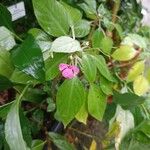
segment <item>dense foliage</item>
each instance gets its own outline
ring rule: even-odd
[[[26,17],[26,28],[22,31],[17,32],[16,22],[12,23],[10,13],[4,5],[0,4],[0,92],[8,94],[8,99],[0,100],[0,149],[9,150],[43,150],[44,144],[47,149],[51,147],[51,140],[60,150],[71,150],[78,149],[71,144],[61,135],[57,134],[57,127],[63,124],[64,129],[69,128],[73,122],[80,122],[86,124],[89,116],[99,121],[103,121],[108,130],[102,142],[103,149],[130,150],[150,150],[150,97],[149,93],[150,85],[150,43],[150,27],[146,26],[142,26],[141,21],[142,17],[141,12],[141,5],[134,0],[60,0],[32,0],[32,3],[26,0],[30,13],[35,12]],[[90,147],[82,147],[85,149],[96,150],[96,140],[93,136],[93,141]],[[54,122],[58,125],[53,126]],[[12,93],[10,97],[8,93]],[[101,149],[97,146],[97,150]]]

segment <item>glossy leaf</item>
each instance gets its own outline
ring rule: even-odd
[[[67,36],[62,36],[60,37],[53,41],[55,42],[52,43],[51,50],[52,52],[67,53],[72,53],[77,51],[81,51],[82,50],[80,45],[79,41],[73,39]]]
[[[100,48],[101,46],[101,42],[104,37],[104,36],[103,32],[98,29],[94,31],[96,32],[93,33],[92,40],[92,47],[95,48]]]
[[[120,61],[128,61],[135,57],[137,53],[137,52],[133,47],[126,45],[121,45],[123,46],[119,46],[121,47],[116,50],[115,51],[112,55],[113,59]]]
[[[5,48],[7,50],[11,50],[16,44],[16,43],[12,34],[6,27],[2,26],[1,28],[0,26],[0,36],[1,34],[0,39],[0,46]]]
[[[26,40],[24,41],[22,45],[12,52],[12,57],[14,64],[18,70],[25,72],[27,74],[32,76],[36,79],[40,81],[44,81],[45,79],[44,64],[41,50],[37,44],[32,36],[28,36]]]
[[[81,9],[83,9],[87,17],[91,19],[96,19],[96,13],[97,15],[96,8],[96,1],[94,0],[90,1],[92,0],[84,0],[84,2],[80,4],[77,5],[80,6]]]
[[[54,111],[56,106],[55,105],[54,101],[52,99],[48,98],[47,101],[48,105],[47,108],[47,112],[50,112]]]
[[[86,54],[84,54],[82,58],[82,62],[81,63],[83,72],[86,79],[90,82],[94,82],[96,78],[97,69],[93,59],[90,55]]]
[[[4,26],[11,30],[12,30],[12,20],[11,15],[7,8],[1,4],[0,5],[0,18],[1,22],[0,20],[0,26]]]
[[[143,103],[144,103],[145,98],[143,97],[141,97],[133,93],[125,93],[121,94],[123,93],[114,92],[113,99],[114,102],[120,105],[125,108],[132,108],[137,106]]]
[[[56,146],[61,150],[75,150],[74,146],[72,145],[68,142],[67,141],[64,137],[56,133],[50,132],[48,134],[51,139]]]
[[[45,61],[45,65],[46,75],[46,80],[50,80],[54,78],[58,75],[60,71],[59,70],[59,64],[62,63],[66,63],[67,61],[67,59],[68,55],[66,54],[61,54],[57,53],[55,54],[54,54],[53,58],[50,58]]]
[[[96,55],[98,56],[93,56],[93,60],[94,59],[98,69],[102,76],[104,76],[107,80],[111,81],[115,81],[114,80],[111,74],[110,73],[110,72],[105,61],[104,57],[100,55]]]
[[[11,107],[6,119],[5,128],[5,137],[8,144],[11,150],[29,150],[29,149],[26,144],[23,138],[20,122],[19,113],[19,107],[22,97],[24,94],[28,86],[27,86],[22,93],[19,98],[15,101]],[[12,125],[13,123],[13,127],[12,129]]]
[[[88,108],[89,114],[95,118],[100,121],[102,121],[106,106],[106,97],[97,85],[93,84],[90,84],[90,87],[88,97]]]
[[[75,36],[79,38],[82,38],[88,35],[90,31],[91,26],[90,28],[90,22],[86,20],[81,20],[77,22],[76,23],[74,27],[75,35]]]
[[[10,77],[13,72],[14,68],[14,67],[11,60],[10,53],[8,52],[4,49],[0,47],[0,75],[2,75],[8,78]]]
[[[59,87],[56,98],[57,114],[59,115],[60,121],[62,121],[65,126],[74,118],[77,113],[81,108],[84,102],[85,96],[85,94],[84,89],[82,84],[78,78],[74,78],[70,80],[65,80],[61,86]]]
[[[67,35],[69,31],[69,16],[67,11],[61,3],[55,0],[42,0],[44,1],[38,0],[34,0],[32,1],[33,3],[34,11],[37,19],[41,27],[49,34],[53,36],[58,37],[63,35]]]
[[[42,51],[43,52],[48,51],[46,50],[50,50],[51,46],[51,39],[49,35],[48,35],[43,31],[37,28],[33,28],[29,30],[28,33],[31,34],[32,34],[32,35],[35,39]]]
[[[12,74],[10,78],[11,81],[17,83],[22,84],[26,84],[30,82],[34,83],[38,83],[38,81],[31,76],[26,74],[26,73],[23,72],[18,70],[19,69],[15,69]]]
[[[127,78],[127,80],[128,82],[133,81],[135,80],[137,76],[138,76],[144,72],[144,68],[145,66],[144,61],[139,61],[135,63],[129,71]]]
[[[0,91],[3,91],[9,88],[13,87],[13,83],[7,78],[4,76],[0,75]]]
[[[143,95],[149,90],[150,86],[148,80],[142,75],[139,76],[135,79],[133,83],[133,87],[135,94],[139,95],[139,96]]]

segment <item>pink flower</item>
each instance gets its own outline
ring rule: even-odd
[[[76,77],[79,72],[80,71],[78,67],[73,65],[64,64],[60,64],[59,66],[59,70],[61,71],[63,77],[68,78],[66,79],[71,79],[75,77],[75,75]]]

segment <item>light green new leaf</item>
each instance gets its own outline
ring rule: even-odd
[[[60,37],[53,41],[55,42],[52,43],[51,50],[52,52],[67,53],[72,53],[77,51],[81,51],[82,50],[80,45],[79,41],[78,41],[67,36],[62,36]]]
[[[87,55],[89,54],[84,54],[82,58],[82,63],[81,61],[82,68],[84,75],[89,82],[94,82],[96,78],[97,68],[95,63],[92,57],[93,56]]]
[[[83,123],[86,124],[87,122],[88,115],[87,104],[87,100],[86,98],[81,108],[78,113],[77,113],[75,117],[78,121]],[[86,93],[86,95],[87,95],[87,94]]]
[[[80,4],[78,4],[79,7],[84,10],[85,13],[88,18],[92,19],[96,19],[97,15],[96,6],[96,1],[94,0],[84,0],[84,2]]]
[[[23,91],[19,98],[13,103],[7,116],[5,126],[5,137],[8,144],[10,148],[10,150],[29,150],[29,149],[26,144],[23,138],[22,132],[21,129],[19,114],[19,108],[22,97],[26,91],[28,87],[27,85],[26,87]]]
[[[13,73],[14,67],[11,61],[10,53],[4,49],[0,47],[0,75],[2,75],[8,78],[10,78],[11,74]]]
[[[139,61],[135,63],[129,71],[127,78],[128,83],[129,82],[134,81],[136,77],[143,73],[144,71],[145,64],[144,61]]]
[[[97,85],[93,84],[90,84],[90,87],[88,97],[88,108],[89,114],[95,118],[100,121],[102,121],[106,106],[106,97]]]
[[[1,27],[0,28],[0,46],[5,48],[7,50],[11,50],[16,44],[16,43],[12,34],[8,29],[3,26]]]
[[[148,80],[142,75],[139,76],[135,79],[133,83],[133,87],[135,94],[139,95],[140,96],[144,94],[149,90],[150,86]]]
[[[35,14],[38,21],[42,28],[49,34],[53,36],[58,37],[63,35],[67,35],[69,32],[69,18],[70,20],[68,13],[62,4],[56,0],[32,0]]]
[[[132,46],[126,45],[121,45],[123,46],[119,46],[121,47],[116,50],[115,51],[112,55],[113,59],[120,61],[128,61],[135,57],[137,53],[137,52]]]
[[[104,57],[100,55],[96,55],[98,56],[93,56],[93,60],[94,59],[98,69],[102,76],[103,75],[107,80],[111,81],[115,81],[114,80],[111,74],[110,73],[110,72],[105,61]]]
[[[48,134],[51,139],[55,145],[60,149],[58,150],[75,150],[74,146],[69,143],[64,137],[65,136],[62,136],[56,133],[50,132]]]
[[[79,111],[84,102],[85,96],[85,92],[83,86],[81,82],[78,78],[72,78],[74,79],[66,80],[63,83],[60,87],[59,87],[56,98],[56,102],[57,110],[56,114],[60,115],[59,116],[60,121],[62,121],[65,126],[72,120]]]
[[[81,38],[87,36],[89,34],[91,26],[90,28],[90,22],[86,20],[81,20],[77,22],[76,23],[74,27],[75,35],[75,37]]]
[[[45,66],[46,70],[45,68],[46,72],[46,80],[50,80],[56,77],[59,73],[59,64],[61,63],[65,63],[67,60],[68,55],[64,54],[61,54],[58,53],[54,54],[53,58],[50,58],[45,61]]]
[[[107,95],[112,95],[112,82],[108,81],[107,79],[102,76],[100,78],[100,87],[104,94],[105,93]]]
[[[109,37],[105,37],[101,40],[100,47],[104,53],[109,54],[111,53],[111,50],[113,46],[113,42],[111,38]]]

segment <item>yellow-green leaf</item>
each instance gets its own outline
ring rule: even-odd
[[[149,82],[148,81],[144,76],[140,75],[141,76],[138,76],[135,80],[133,84],[133,88],[135,93],[136,94],[140,96],[146,93],[149,89]]]
[[[121,45],[123,46],[119,46],[121,47],[117,49],[112,55],[112,56],[115,60],[122,61],[126,61],[130,60],[135,57],[135,56],[137,52],[132,46],[125,45]]]
[[[92,141],[92,142],[89,150],[96,150],[97,144],[95,140]]]
[[[134,81],[136,77],[140,75],[144,70],[145,64],[144,66],[144,61],[139,61],[138,63],[137,61],[129,71],[127,78],[127,80],[128,82],[133,81]]]

